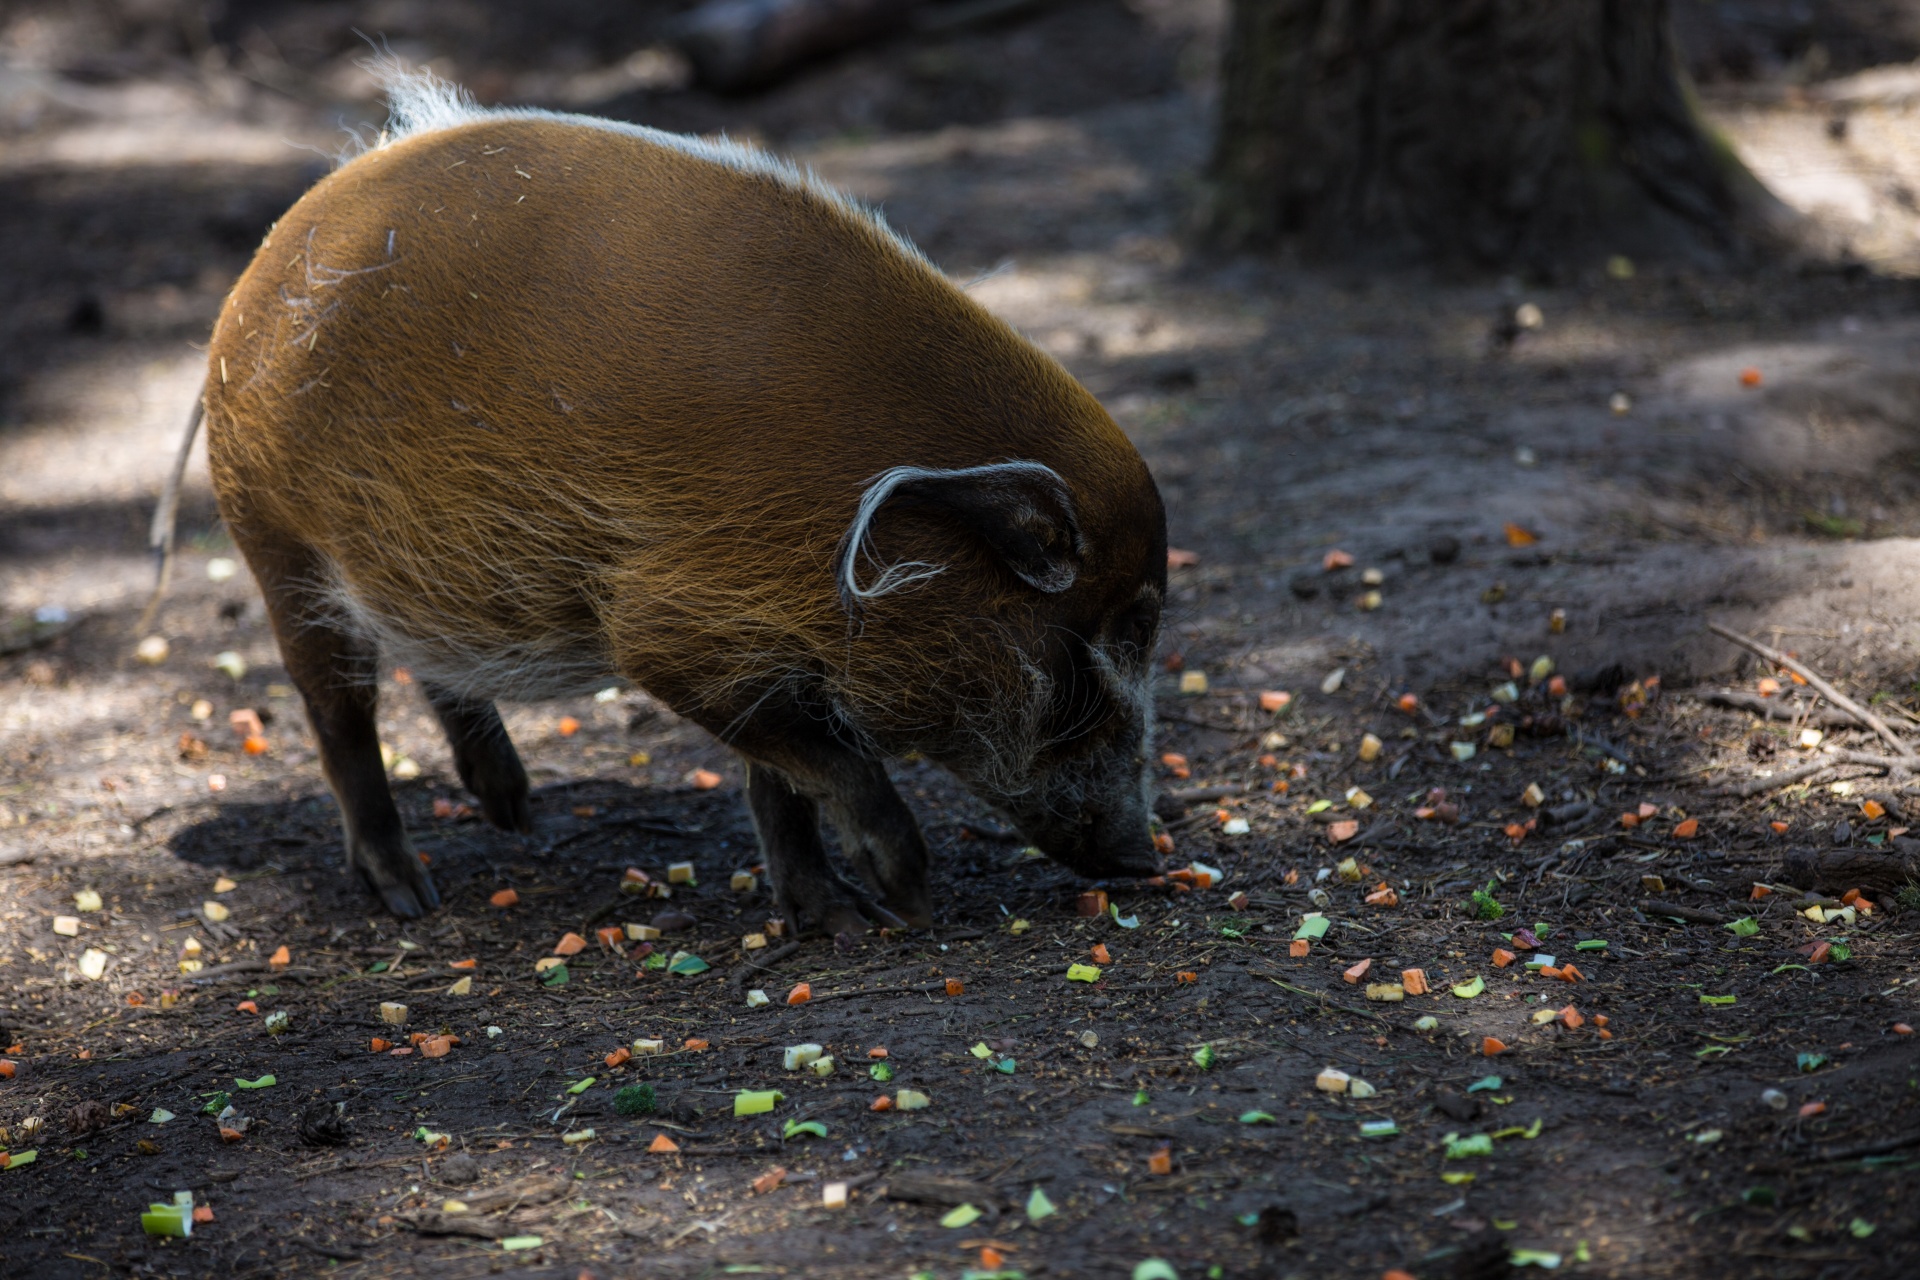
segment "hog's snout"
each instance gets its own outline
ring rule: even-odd
[[[1147,877],[1160,874],[1163,869],[1150,828],[1148,807],[1137,789],[1102,804],[1089,804],[1062,812],[1060,807],[1022,813],[1016,806],[1012,815],[1024,834],[1046,855],[1079,875],[1092,879]]]

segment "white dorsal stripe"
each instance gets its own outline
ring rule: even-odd
[[[482,107],[467,90],[424,69],[412,69],[388,55],[370,60],[368,66],[381,84],[389,106],[389,124],[374,145],[376,151],[406,139],[486,121],[537,120],[595,129],[631,137],[736,171],[761,177],[816,198],[873,229],[911,260],[935,270],[915,244],[888,224],[879,212],[822,181],[813,172],[757,148],[722,137],[709,139],[586,115],[519,107]]]

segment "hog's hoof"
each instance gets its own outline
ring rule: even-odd
[[[529,796],[523,789],[519,794],[505,797],[489,796],[480,796],[482,812],[491,825],[501,830],[524,835],[533,833],[533,823]]]
[[[431,877],[410,848],[391,855],[363,852],[354,857],[354,864],[368,887],[380,897],[390,913],[404,919],[418,918],[439,907],[441,900]]]

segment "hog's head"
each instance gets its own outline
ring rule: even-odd
[[[1150,665],[1166,589],[1165,509],[1138,454],[1094,486],[1082,480],[1080,499],[1056,470],[1033,461],[1011,461],[956,469],[894,468],[871,481],[835,558],[839,591],[857,637],[850,648],[870,654],[858,727],[891,753],[915,749],[948,768],[976,794],[1005,813],[1034,845],[1069,869],[1089,878],[1153,875],[1160,869],[1149,825]]]

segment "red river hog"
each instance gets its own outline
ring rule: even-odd
[[[302,695],[344,823],[347,857],[398,916],[414,916],[439,904],[389,793],[375,725],[377,663],[410,667],[447,732],[461,780],[498,827],[529,830],[529,781],[493,702],[581,694],[624,679],[708,730],[745,758],[748,800],[778,907],[794,926],[838,931],[932,922],[926,843],[882,762],[915,751],[945,767],[1056,861],[1089,878],[1154,873],[1148,797],[1149,666],[1167,582],[1164,508],[1144,461],[1096,400],[1050,357],[968,297],[876,214],[761,151],[582,116],[479,107],[443,81],[395,77],[390,131],[317,184],[276,224],[221,309],[211,339],[204,406],[218,507],[259,583],[288,673]],[[836,873],[821,841],[823,810],[858,877]]]

